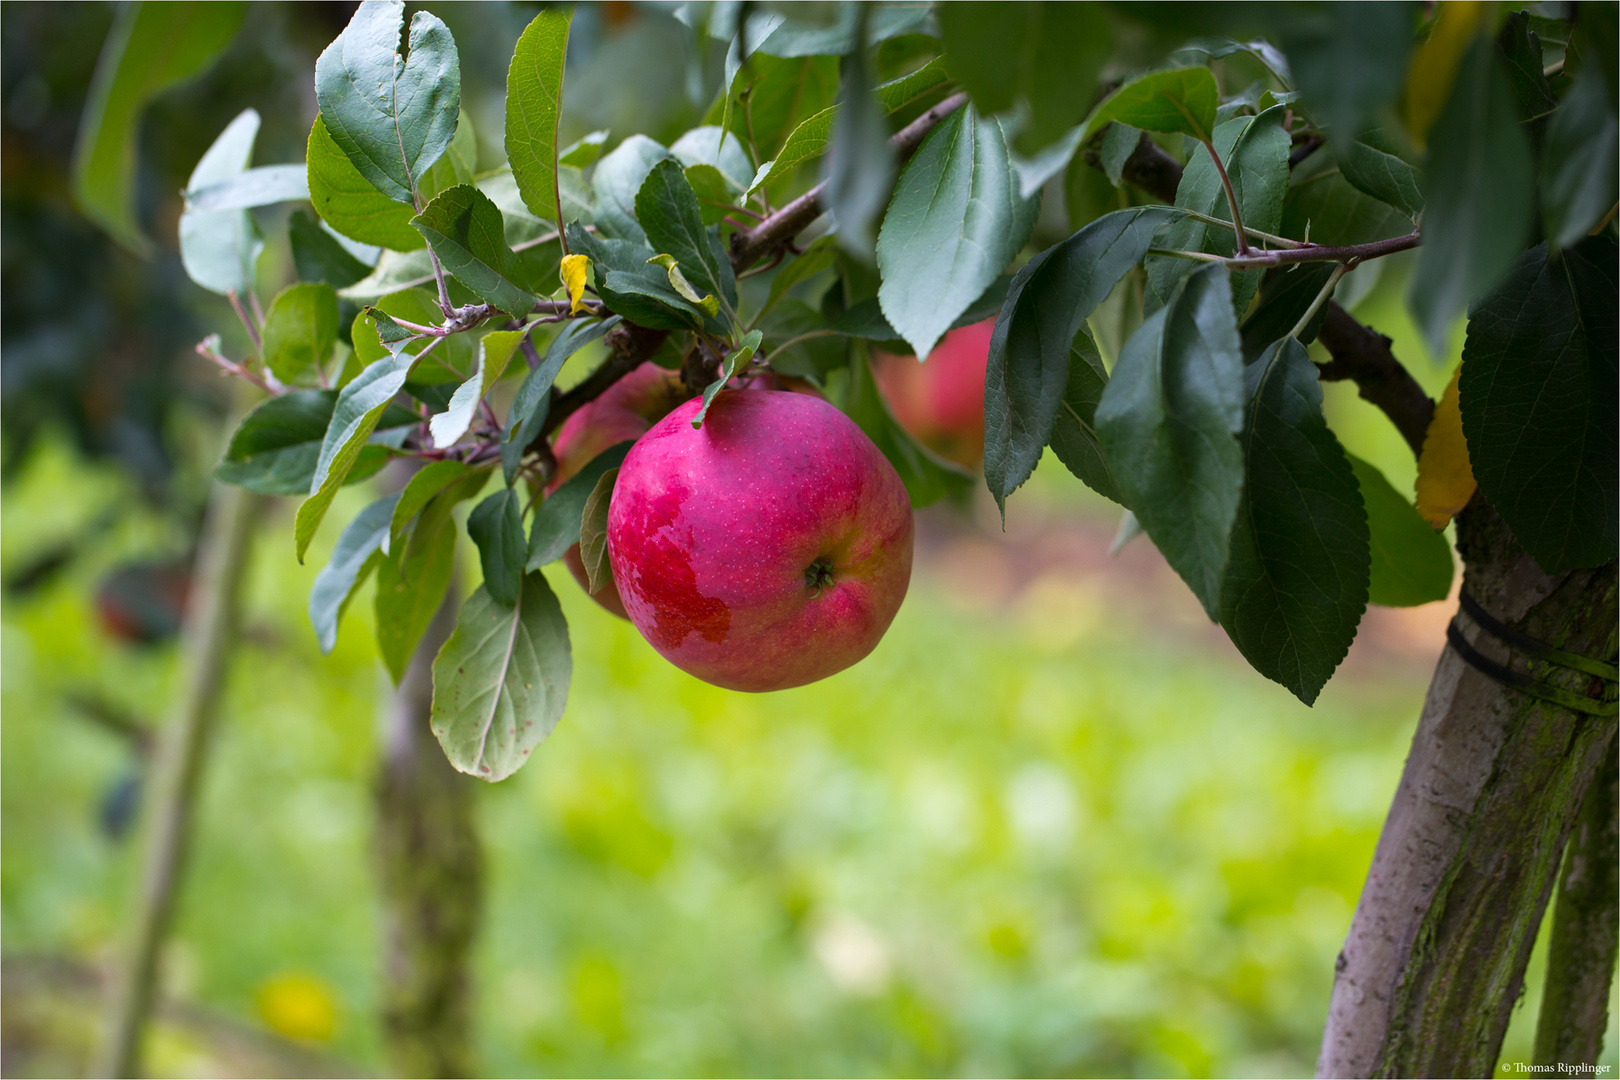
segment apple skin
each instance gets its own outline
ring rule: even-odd
[[[621,468],[608,513],[608,553],[628,615],[650,644],[674,665],[707,682],[729,689],[760,692],[799,686],[834,674],[867,656],[885,633],[907,592],[912,564],[913,516],[905,488],[890,462],[847,416],[818,396],[771,390],[725,390],[714,399],[701,430],[690,424],[702,402],[690,400],[657,423],[631,450]]]
[[[982,464],[984,439],[984,387],[989,345],[996,320],[991,319],[948,332],[922,364],[910,355],[903,356],[874,351],[873,377],[899,425],[913,437],[948,460],[975,470]]]
[[[686,398],[679,374],[647,361],[618,380],[599,396],[568,416],[552,440],[558,471],[544,491],[548,496],[601,452],[623,441],[637,439]],[[629,618],[611,576],[595,593],[591,592],[577,543],[567,550],[563,561],[583,590],[605,609],[622,618]]]

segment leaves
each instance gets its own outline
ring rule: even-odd
[[[755,329],[744,337],[737,347],[728,354],[721,365],[718,377],[705,388],[702,394],[702,403],[698,411],[693,415],[691,423],[694,429],[700,428],[715,397],[738,372],[752,359],[762,340],[762,330]]]
[[[621,465],[634,441],[627,440],[602,451],[547,497],[535,514],[530,531],[527,570],[534,571],[562,557],[569,548],[580,541],[582,513],[591,493],[604,473]]]
[[[480,586],[462,607],[457,626],[434,661],[431,725],[450,763],[460,771],[488,781],[500,781],[515,772],[554,728],[564,711],[572,666],[568,629],[559,605],[543,575],[534,572],[524,578],[518,602],[510,608],[499,604]]]
[[[1419,458],[1416,482],[1416,507],[1420,515],[1436,529],[1443,529],[1454,515],[1466,506],[1477,487],[1470,464],[1468,447],[1464,435],[1459,403],[1459,379],[1462,370],[1460,363],[1441,397],[1429,426]]]
[[[612,577],[607,544],[607,521],[612,492],[619,472],[619,468],[612,468],[603,473],[587,500],[582,511],[580,545],[580,557],[587,576],[588,592],[595,595]]]
[[[845,63],[838,95],[838,109],[829,138],[829,153],[822,166],[821,178],[825,186],[820,201],[838,224],[838,243],[852,253],[869,260],[872,252],[872,229],[890,198],[895,165],[894,150],[889,146],[882,112],[873,95],[868,53],[863,40],[859,40]],[[864,38],[869,26],[869,9],[862,5],[859,34]]]
[[[431,418],[429,425],[435,448],[443,449],[455,444],[468,430],[479,403],[492,385],[502,377],[514,353],[526,335],[525,331],[491,331],[480,341],[478,349],[478,366],[473,376],[456,389],[445,412]]]
[[[237,210],[309,199],[305,165],[268,165],[251,169],[188,189],[184,194],[188,209],[204,211]]]
[[[886,456],[901,478],[913,507],[928,506],[943,497],[960,497],[970,489],[973,481],[972,474],[936,455],[914,439],[897,423],[878,390],[863,351],[857,348],[849,361],[849,377],[842,402],[843,410]]]
[[[1371,563],[1368,602],[1384,606],[1407,607],[1443,600],[1449,595],[1455,564],[1445,536],[1422,519],[1412,502],[1398,493],[1376,467],[1347,453],[1365,507],[1370,537]]]
[[[367,367],[339,393],[311,481],[310,496],[298,509],[295,525],[296,550],[300,563],[333,497],[357,459],[387,405],[403,387],[415,357],[403,352],[376,361]]]
[[[717,237],[704,225],[697,199],[678,162],[664,158],[652,168],[636,196],[636,215],[654,251],[672,256],[686,277],[696,289],[719,298],[722,303],[734,308],[736,301],[736,282],[729,259],[721,248]]]
[[[507,76],[505,150],[524,205],[537,217],[561,223],[558,175],[558,133],[563,97],[565,64],[572,10],[554,8],[539,12],[518,38]]]
[[[1550,257],[1544,244],[1525,253],[1506,281],[1472,309],[1460,373],[1461,420],[1474,474],[1483,492],[1525,549],[1549,573],[1613,561],[1620,546],[1620,444],[1615,403],[1619,393],[1616,298],[1620,285],[1615,241],[1600,235]]]
[[[1094,98],[1096,78],[1112,47],[1112,29],[1104,12],[1095,5],[1054,2],[1007,4],[985,2],[955,2],[938,7],[946,58],[977,106],[985,115],[1007,112],[1019,101],[1026,105],[1030,119],[1018,139],[1032,150],[1045,145],[1082,120]]]
[[[389,531],[381,546],[385,553],[390,552],[398,541],[407,531],[426,505],[452,485],[466,478],[473,468],[465,463],[452,459],[445,459],[427,463],[410,476],[399,496],[391,516]]]
[[[601,337],[623,320],[617,316],[598,322],[575,321],[566,325],[552,341],[538,366],[530,372],[521,385],[508,411],[507,432],[501,447],[503,472],[509,485],[524,451],[539,434],[548,412],[552,384],[566,360],[586,344]]]
[[[443,317],[435,297],[424,288],[412,288],[389,294],[381,299],[374,307],[359,312],[351,327],[351,338],[358,362],[364,365],[391,355],[395,350],[384,344],[379,330],[409,338],[410,334],[391,321],[393,316],[423,325],[437,324]],[[457,334],[444,337],[418,337],[409,339],[403,348],[413,355],[428,353],[410,375],[410,382],[432,384],[464,381],[474,366],[472,341],[469,335]]]
[[[1053,424],[1049,444],[1056,455],[1075,477],[1100,494],[1116,502],[1124,503],[1118,485],[1106,461],[1095,430],[1095,410],[1109,379],[1091,334],[1083,322],[1071,345],[1068,376],[1060,406]]]
[[[1149,131],[1185,134],[1203,142],[1211,139],[1216,125],[1219,93],[1215,78],[1208,68],[1199,66],[1152,72],[1125,83],[1096,106],[1083,125],[1087,134],[1099,131],[1111,121]]]
[[[1218,617],[1221,587],[1243,480],[1243,457],[1237,438],[1243,426],[1243,363],[1226,269],[1217,263],[1196,271],[1182,282],[1163,308],[1146,319],[1125,345],[1095,413],[1096,430],[1124,498],[1154,542],[1214,618]]]
[[[1359,190],[1349,182],[1324,154],[1315,154],[1294,171],[1285,202],[1280,234],[1326,244],[1356,244],[1403,235],[1412,231],[1413,222],[1392,206]]]
[[[397,51],[404,10],[403,0],[364,0],[344,31],[319,55],[315,72],[316,96],[322,118],[333,140],[369,184],[396,202],[411,204],[416,183],[448,147],[456,130],[460,104],[460,66],[453,38],[442,21],[428,12],[417,12],[411,19],[407,57],[402,65]]]
[[[1472,43],[1478,45],[1486,40],[1479,32],[1487,11],[1481,4],[1463,4],[1436,9],[1436,19],[1427,37],[1417,49],[1410,65],[1403,98],[1406,127],[1417,145],[1423,148],[1428,134],[1449,98],[1454,96],[1459,69]]]
[[[1021,199],[999,123],[977,118],[971,107],[961,108],[936,126],[903,171],[880,232],[877,253],[882,279],[877,296],[884,315],[917,356],[924,359],[952,324],[1006,268],[1030,234],[1038,208],[1037,201]]]
[[[1254,669],[1280,683],[1310,706],[1347,653],[1367,603],[1370,565],[1368,522],[1351,464],[1322,417],[1320,382],[1304,346],[1285,336],[1246,370],[1247,418],[1243,433],[1243,491],[1220,595],[1220,623]]]
[[[386,666],[396,685],[402,679],[422,636],[444,600],[454,573],[456,525],[451,512],[458,503],[477,495],[489,477],[490,468],[469,470],[462,478],[446,487],[422,509],[405,542],[393,544],[378,566],[378,579],[374,602],[377,645]]]
[[[1125,274],[1144,257],[1158,228],[1179,216],[1177,210],[1157,207],[1119,211],[1102,217],[1024,265],[1014,277],[991,339],[985,385],[985,479],[1004,516],[1006,498],[1030,476],[1047,444],[1063,400],[1069,377],[1071,350],[1083,322]]]
[[[1597,70],[1589,70],[1579,75],[1548,123],[1542,148],[1540,187],[1542,208],[1549,238],[1561,248],[1574,245],[1593,228],[1616,203],[1620,186],[1617,159],[1620,155],[1620,123]]]
[[[341,289],[365,278],[372,269],[357,258],[307,212],[295,210],[289,217],[289,238],[292,257],[299,281],[324,282],[336,289]]]
[[[136,214],[136,160],[141,117],[148,102],[168,88],[180,84],[207,68],[236,35],[248,5],[240,3],[196,4],[150,3],[121,7],[102,48],[88,94],[73,155],[73,196],[79,208],[117,241],[136,254],[150,255],[155,248],[139,227]]]
[[[1415,21],[1414,5],[1401,1],[1370,6],[1337,4],[1275,5],[1260,9],[1268,20],[1275,20],[1275,39],[1287,56],[1294,81],[1311,113],[1338,138],[1354,137],[1376,113],[1394,98],[1406,74]]]
[[[637,220],[636,201],[638,193],[650,172],[657,163],[670,157],[669,151],[660,144],[642,135],[632,135],[599,161],[592,177],[592,187],[595,198],[595,223],[605,237],[630,240],[645,244],[648,238]],[[576,247],[570,235],[570,249]]]
[[[467,521],[467,531],[479,550],[485,587],[493,599],[507,607],[517,603],[527,555],[527,545],[522,524],[521,492],[518,488],[509,486],[486,498],[470,514]]]
[[[340,536],[328,564],[319,572],[311,589],[308,608],[310,620],[322,652],[329,655],[335,646],[339,621],[350,600],[381,559],[381,549],[388,535],[390,518],[399,496],[390,494],[371,503],[352,520]]]
[[[1348,182],[1359,190],[1399,210],[1409,218],[1416,220],[1424,205],[1419,187],[1417,170],[1398,153],[1394,139],[1380,129],[1370,129],[1357,140],[1339,140],[1337,156],[1341,173]]]
[[[506,244],[502,214],[489,197],[470,184],[461,184],[438,194],[411,223],[427,241],[447,271],[482,300],[518,318],[532,312],[537,299],[529,292],[517,257]]]
[[[411,205],[396,202],[376,189],[349,160],[327,130],[323,117],[317,115],[306,146],[307,183],[312,204],[322,219],[339,233],[353,240],[402,252],[425,248],[425,240],[409,225],[415,211]]]
[[[200,210],[188,205],[179,221],[179,238],[182,262],[188,276],[197,284],[216,293],[247,293],[254,285],[256,264],[264,244],[252,216],[245,210]],[[220,134],[192,171],[187,187],[198,188],[220,183],[240,174],[247,168],[260,124],[259,114],[251,108],[240,113]],[[144,245],[146,239],[136,232],[135,238]]]
[[[297,390],[262,401],[240,424],[215,471],[216,478],[267,495],[301,495],[308,494],[339,392],[330,390]],[[381,445],[368,445],[362,448],[344,483],[354,482],[375,473],[387,460],[387,450]],[[378,421],[374,443],[384,441],[386,431],[402,439],[405,427],[419,422],[419,416],[395,406],[386,409]]]
[[[1519,124],[1511,90],[1497,62],[1494,47],[1487,37],[1478,37],[1464,59],[1450,98],[1431,131],[1424,178],[1424,239],[1407,301],[1434,357],[1444,356],[1451,324],[1472,300],[1493,288],[1513,264],[1528,231],[1533,212],[1534,181],[1529,146]]]
[[[276,296],[266,313],[262,333],[263,359],[274,375],[284,383],[296,383],[318,373],[330,357],[338,332],[338,310],[336,294],[331,286],[323,283],[300,283],[289,286]]]
[[[576,253],[562,256],[559,267],[559,277],[567,292],[570,303],[570,314],[577,314],[580,309],[585,288],[590,278],[590,262],[587,256]]]

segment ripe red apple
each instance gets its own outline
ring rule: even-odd
[[[686,398],[679,374],[647,361],[624,376],[597,397],[566,418],[553,439],[553,450],[559,469],[545,490],[548,496],[603,451],[623,441],[637,439]],[[623,618],[628,617],[611,577],[596,593],[591,593],[577,543],[566,552],[563,561],[582,588],[605,609]]]
[[[894,468],[862,431],[838,409],[815,395],[766,390],[728,390],[716,396],[700,430],[690,423],[702,403],[694,399],[678,407],[642,437],[623,462],[608,513],[608,553],[629,618],[659,653],[685,671],[720,687],[757,692],[800,686],[836,673],[868,655],[888,628],[907,591],[912,563],[913,521],[908,496]]]
[[[984,384],[990,340],[996,320],[991,319],[948,332],[922,364],[913,357],[873,351],[873,374],[880,390],[901,427],[926,446],[949,460],[975,470],[982,463],[984,436]]]

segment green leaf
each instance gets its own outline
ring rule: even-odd
[[[1611,237],[1597,236],[1550,258],[1544,244],[1525,253],[1505,282],[1474,306],[1469,323],[1459,386],[1464,433],[1475,480],[1525,549],[1548,574],[1615,560],[1620,531],[1620,436],[1617,432],[1617,296],[1617,248]]]
[[[419,249],[408,253],[386,250],[381,251],[378,260],[366,277],[338,290],[339,298],[362,304],[375,304],[390,294],[432,284],[433,278],[430,254],[421,236],[412,229],[412,233],[423,244]]]
[[[1112,122],[1104,131],[1099,153],[1103,170],[1111,184],[1118,189],[1123,183],[1123,168],[1139,144],[1142,133],[1139,129],[1121,122]]]
[[[813,243],[779,269],[772,278],[769,295],[761,311],[762,315],[769,311],[787,295],[790,290],[831,267],[836,255],[833,237],[823,237]]]
[[[489,477],[490,468],[472,470],[437,494],[422,510],[404,543],[395,543],[380,562],[374,604],[376,637],[380,653],[396,685],[402,679],[421,638],[445,598],[454,573],[456,526],[452,513],[456,505],[477,495]]]
[[[652,168],[636,197],[636,215],[654,251],[672,256],[694,288],[717,297],[734,309],[736,301],[736,284],[731,264],[718,239],[704,224],[697,199],[677,160],[663,159]]]
[[[433,293],[421,288],[413,288],[386,295],[373,308],[359,312],[351,327],[351,338],[358,361],[364,365],[392,355],[393,350],[384,345],[379,333],[378,315],[397,317],[426,326],[440,323],[443,317]],[[411,373],[410,382],[430,384],[465,381],[474,367],[473,342],[469,334],[457,334],[442,338],[415,338],[403,347],[413,355],[422,354],[431,344],[434,348]],[[406,333],[394,325],[393,332]]]
[[[1549,237],[1561,248],[1578,243],[1615,205],[1620,189],[1620,168],[1617,164],[1620,129],[1614,108],[1596,70],[1580,74],[1547,124],[1541,156],[1541,204]]]
[[[608,129],[599,129],[582,137],[559,152],[558,165],[583,169],[594,163],[600,155],[610,133]]]
[[[1370,536],[1371,562],[1368,603],[1396,607],[1408,607],[1443,600],[1449,595],[1455,564],[1444,533],[1433,528],[1419,515],[1413,502],[1395,490],[1376,467],[1347,453],[1365,507]]]
[[[1247,417],[1243,431],[1243,494],[1230,540],[1230,555],[1221,587],[1219,619],[1234,643],[1257,671],[1288,689],[1310,706],[1349,650],[1367,603],[1370,565],[1368,523],[1357,481],[1344,452],[1323,419],[1320,383],[1305,348],[1290,336],[1279,341],[1246,371]]]
[[[306,166],[299,164],[255,167],[218,180],[205,182],[202,186],[189,188],[183,193],[188,209],[200,211],[238,210],[272,205],[283,202],[308,200]]]
[[[1406,80],[1409,56],[1419,15],[1413,4],[1402,2],[1370,6],[1339,4],[1267,5],[1257,10],[1271,26],[1268,36],[1282,47],[1305,105],[1336,137],[1353,138],[1381,108],[1395,99]]]
[[[1031,233],[1039,202],[1021,199],[998,122],[976,118],[971,107],[963,107],[938,125],[903,170],[879,237],[877,253],[882,279],[877,295],[884,315],[917,356],[925,358],[958,316],[1005,270]]]
[[[1280,234],[1324,244],[1339,245],[1359,244],[1404,235],[1412,230],[1414,222],[1388,203],[1364,193],[1348,182],[1327,154],[1315,154],[1295,170],[1286,196]]]
[[[685,132],[670,148],[670,152],[687,170],[697,166],[709,166],[715,169],[736,192],[747,190],[756,170],[735,133],[726,133],[722,139],[722,129],[717,126],[702,126]]]
[[[311,590],[308,607],[309,617],[322,652],[329,655],[335,646],[339,622],[350,600],[381,560],[383,544],[388,535],[390,518],[399,496],[390,494],[371,503],[352,520],[340,536],[330,560],[317,576]]]
[[[1241,333],[1245,364],[1252,364],[1275,342],[1290,334],[1320,293],[1334,271],[1336,263],[1307,263],[1281,272],[1273,269],[1265,279],[1258,304],[1242,324]],[[1306,346],[1314,341],[1328,307],[1324,303],[1297,337]]]
[[[516,487],[505,487],[482,501],[468,517],[467,530],[479,551],[485,587],[496,601],[506,607],[517,603],[527,555],[527,546],[522,523],[521,491]]]
[[[582,511],[580,549],[580,556],[587,575],[588,592],[595,595],[612,577],[607,545],[607,525],[609,505],[619,469],[613,468],[603,474],[589,496]]]
[[[1493,288],[1512,267],[1529,230],[1534,209],[1534,177],[1529,145],[1519,126],[1515,101],[1489,39],[1482,36],[1475,40],[1459,69],[1451,95],[1430,133],[1424,179],[1424,238],[1407,301],[1433,356],[1443,357],[1452,323],[1471,301]]]
[[[856,5],[839,5],[824,23],[811,16],[803,21],[790,19],[778,12],[754,12],[747,19],[746,36],[751,51],[786,58],[813,56],[842,56],[855,50],[859,39],[859,13]],[[872,9],[865,30],[865,43],[874,44],[905,34],[929,32],[930,9],[924,6],[888,5]]]
[[[429,462],[413,473],[402,490],[392,512],[389,529],[381,544],[381,550],[386,554],[390,552],[428,503],[452,485],[466,479],[474,468],[464,462],[452,459]]]
[[[338,488],[344,481],[388,405],[403,387],[415,357],[403,352],[371,363],[339,393],[311,481],[310,496],[298,509],[295,524],[297,558],[301,561]]]
[[[1007,112],[1021,101],[1028,110],[1028,120],[1017,141],[1027,149],[1043,147],[1083,119],[1095,97],[1097,76],[1112,47],[1112,28],[1104,11],[1098,5],[1057,2],[1007,4],[988,2],[953,2],[937,8],[944,39],[945,59],[971,95],[976,107],[985,115]]]
[[[843,396],[842,409],[888,458],[905,485],[911,504],[915,507],[927,506],[944,497],[959,498],[970,490],[974,479],[972,474],[938,456],[911,437],[896,421],[878,390],[862,349],[855,349],[849,359],[849,379]]]
[[[535,513],[529,537],[527,570],[534,571],[560,558],[580,540],[582,516],[586,502],[603,474],[621,464],[635,440],[626,440],[601,452],[548,496]]]
[[[344,31],[322,52],[316,63],[315,82],[319,111],[334,142],[370,184],[396,202],[411,204],[416,184],[449,146],[456,129],[460,105],[460,70],[454,39],[441,19],[419,10],[411,19],[407,57],[402,64],[397,53],[404,9],[403,0],[364,0]]]
[[[1289,107],[1277,105],[1254,117],[1236,117],[1217,126],[1213,143],[1224,162],[1247,227],[1273,233],[1281,226],[1285,197],[1290,180],[1289,164],[1290,136],[1281,125]],[[1223,183],[1206,149],[1200,146],[1188,163],[1177,191],[1175,206],[1230,221],[1230,207]],[[1235,230],[1188,218],[1173,224],[1162,233],[1157,245],[1166,249],[1200,251],[1227,256],[1236,254]],[[1185,258],[1151,257],[1144,263],[1151,294],[1146,303],[1151,312],[1196,265]],[[1234,308],[1240,313],[1246,309],[1260,283],[1260,271],[1245,271],[1232,274]]]
[[[216,293],[247,293],[255,284],[255,267],[264,245],[253,216],[247,210],[203,210],[186,207],[181,216],[178,229],[182,263],[189,277],[197,284]],[[259,113],[249,108],[238,115],[216,139],[192,172],[188,186],[195,188],[219,183],[241,174],[247,167],[260,124]],[[143,244],[145,238],[136,234]]]
[[[451,142],[437,162],[418,180],[418,191],[422,200],[430,200],[441,192],[457,185],[473,182],[477,174],[479,157],[476,133],[471,117],[462,109]]]
[[[811,379],[819,386],[825,386],[828,375],[848,362],[848,342],[831,329],[826,319],[819,311],[796,299],[787,299],[763,314],[757,323],[764,336],[760,352],[768,354],[769,368],[779,374]],[[797,340],[814,334],[806,340]]]
[[[1096,106],[1084,122],[1085,134],[1095,133],[1113,121],[1149,131],[1186,134],[1200,141],[1213,139],[1220,93],[1213,75],[1206,67],[1191,67],[1152,72],[1125,83]]]
[[[526,574],[516,606],[501,606],[480,586],[463,605],[457,626],[434,662],[431,726],[452,766],[463,772],[493,783],[509,776],[522,766],[534,748],[552,732],[564,711],[572,668],[570,644],[563,613],[543,574]]]
[[[1096,430],[1124,499],[1161,552],[1196,595],[1212,618],[1217,618],[1230,538],[1243,484],[1243,456],[1237,438],[1243,427],[1243,363],[1226,268],[1216,263],[1187,276],[1161,310],[1148,317],[1126,343],[1095,413]]]
[[[322,219],[340,234],[354,240],[403,252],[424,248],[425,240],[409,225],[415,211],[411,205],[397,202],[377,190],[349,160],[327,130],[323,117],[317,116],[306,146],[307,179],[311,202]]]
[[[1422,212],[1423,204],[1416,169],[1398,153],[1394,140],[1380,128],[1364,132],[1359,140],[1339,140],[1337,152],[1338,163],[1344,179],[1359,190],[1395,208],[1413,220]]]
[[[713,165],[699,164],[686,167],[684,174],[698,201],[703,224],[708,227],[718,225],[735,208],[736,202],[732,187],[721,172]]]
[[[552,385],[565,362],[583,346],[601,337],[623,320],[615,316],[599,322],[573,321],[567,324],[551,342],[539,365],[531,371],[520,386],[508,411],[506,430],[501,449],[503,471],[509,486],[523,453],[539,434],[548,414]]]
[[[883,113],[873,93],[873,79],[868,52],[863,43],[852,50],[844,64],[837,101],[837,113],[831,123],[827,156],[821,165],[822,205],[837,224],[837,243],[846,250],[869,263],[873,249],[872,229],[889,202],[895,173],[895,152],[888,142],[888,132]],[[863,5],[857,33],[864,36],[868,32],[870,11]]]
[[[1095,410],[1109,379],[1090,331],[1082,324],[1071,345],[1067,382],[1050,438],[1050,447],[1072,474],[1104,497],[1123,504],[1123,497],[1104,456],[1095,428]]]
[[[718,377],[703,390],[701,408],[693,417],[691,422],[694,429],[700,428],[715,397],[737,373],[751,361],[762,340],[762,331],[757,329],[745,336],[739,345],[728,354],[721,364]]]
[[[1538,36],[1530,28],[1530,16],[1526,11],[1511,12],[1503,22],[1497,41],[1504,61],[1509,83],[1517,102],[1521,120],[1530,121],[1551,113],[1558,104],[1544,72],[1543,52]]]
[[[214,474],[218,479],[267,495],[306,495],[310,490],[322,446],[339,393],[331,390],[297,390],[265,400],[242,420]],[[384,443],[397,446],[409,428],[421,419],[409,411],[393,405],[380,416],[375,436],[361,451],[344,483],[352,483],[374,474],[390,457]]]
[[[1026,263],[1013,279],[990,343],[985,389],[985,479],[1004,516],[1006,498],[1030,476],[1050,438],[1063,401],[1071,367],[1071,350],[1083,323],[1119,282],[1145,255],[1158,228],[1181,215],[1170,208],[1154,207],[1120,211],[1103,217]]]
[[[294,264],[299,280],[306,282],[323,282],[338,290],[366,278],[372,269],[352,254],[333,236],[320,226],[316,219],[305,211],[294,211],[289,218],[289,239]]]
[[[121,7],[101,51],[90,86],[73,154],[73,195],[80,210],[121,244],[137,254],[149,255],[156,249],[140,229],[136,213],[137,150],[142,116],[149,100],[205,70],[233,39],[248,7],[242,3],[192,4],[145,3]]]
[[[755,53],[745,68],[740,66],[730,85],[730,93],[725,99],[717,100],[705,118],[707,122],[718,123],[730,108],[730,130],[741,137],[752,135],[752,146],[761,159],[768,161],[782,148],[784,141],[807,117],[823,111],[833,102],[838,86],[838,60],[832,57],[778,58]]]
[[[503,215],[490,198],[468,183],[439,193],[411,223],[427,241],[445,269],[479,298],[518,318],[533,312],[536,299],[521,282],[525,278],[515,255],[505,242]]]
[[[526,331],[490,331],[480,341],[478,347],[478,365],[474,375],[456,389],[445,411],[430,420],[430,431],[436,448],[443,449],[455,444],[468,430],[479,403],[492,385],[503,376],[515,351],[526,336]]]
[[[337,338],[338,322],[337,298],[332,286],[322,283],[300,283],[289,286],[276,296],[266,313],[262,333],[263,358],[266,364],[278,379],[289,384],[306,380],[319,373],[329,358]]]
[[[637,218],[636,202],[639,191],[655,165],[671,156],[664,146],[642,135],[632,135],[598,162],[592,177],[592,187],[595,205],[595,222],[604,237],[647,243],[647,236]],[[570,235],[570,249],[574,245]]]
[[[555,8],[539,12],[519,37],[507,76],[505,149],[517,187],[527,208],[538,218],[560,221],[557,172],[558,158],[558,131],[563,98],[564,72],[572,10]]]
[[[1125,191],[1110,183],[1106,174],[1091,166],[1084,157],[1077,156],[1069,164],[1063,179],[1064,207],[1072,233],[1104,215],[1130,206],[1130,197]],[[1112,124],[1108,130],[1115,130]]]

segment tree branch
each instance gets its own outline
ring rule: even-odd
[[[1434,412],[1434,403],[1390,351],[1391,339],[1362,324],[1336,303],[1330,303],[1317,337],[1332,357],[1331,362],[1318,368],[1321,381],[1353,380],[1360,396],[1386,413],[1416,455],[1421,454],[1424,439]]]

